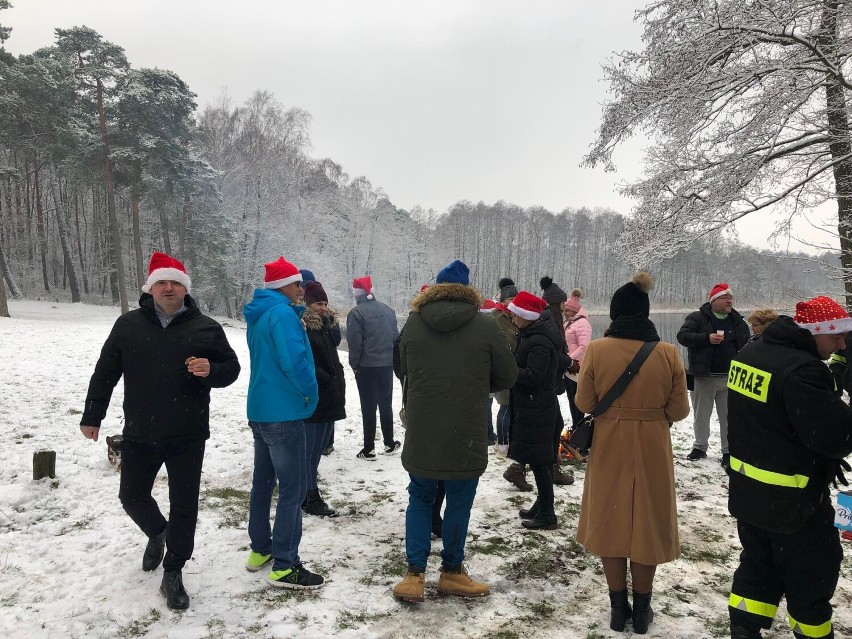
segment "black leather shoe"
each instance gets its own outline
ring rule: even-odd
[[[163,560],[167,531],[167,524],[162,532],[153,537],[150,537],[143,555],[143,561],[142,566],[144,571],[149,572],[154,570],[160,565]]]
[[[537,500],[527,509],[520,509],[519,514],[520,518],[526,520],[533,519],[537,517],[539,511],[538,500]]]
[[[611,609],[610,628],[615,631],[623,632],[627,621],[632,619],[633,612],[628,601],[627,589],[619,591],[609,591],[609,595],[611,603]]]
[[[184,610],[189,607],[190,599],[182,583],[182,575],[180,570],[176,571],[164,571],[163,577],[160,588],[161,593],[166,597],[168,609],[176,610]]]

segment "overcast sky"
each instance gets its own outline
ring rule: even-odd
[[[333,158],[353,177],[364,175],[402,209],[417,205],[442,211],[461,199],[490,202],[501,199],[523,206],[542,205],[556,212],[566,207],[609,207],[628,214],[632,203],[615,193],[615,185],[642,172],[638,142],[616,153],[617,174],[578,167],[594,138],[606,92],[600,65],[616,51],[641,47],[641,29],[633,20],[639,0],[526,0],[300,0],[12,0],[14,8],[0,13],[0,22],[14,29],[6,48],[13,53],[28,53],[53,43],[53,28],[85,24],[124,49],[133,67],[163,67],[177,72],[197,95],[200,107],[212,101],[226,88],[237,104],[258,89],[270,90],[285,106],[299,106],[312,114],[312,156]],[[741,239],[763,247],[770,227],[765,217],[740,226]]]

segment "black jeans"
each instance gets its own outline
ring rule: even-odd
[[[578,384],[576,381],[567,378],[565,379],[567,396],[571,415],[572,425],[572,429],[576,427],[585,415],[581,410],[576,407],[575,400]]]
[[[191,557],[194,546],[194,537],[197,520],[200,482],[205,445],[205,440],[184,441],[154,444],[146,444],[125,440],[122,444],[122,463],[119,498],[126,512],[147,536],[152,537],[162,532],[167,522],[151,494],[155,479],[161,467],[165,464],[168,476],[169,494],[169,525],[166,542],[167,551],[163,563],[164,570],[180,570]]]
[[[533,473],[538,494],[537,497],[539,512],[543,514],[554,514],[554,496],[553,481],[550,464],[530,464],[530,468]]]
[[[385,446],[394,446],[393,429],[392,399],[393,383],[393,366],[385,367],[360,367],[356,376],[356,381],[359,393],[363,423],[364,443],[363,450],[370,451],[374,450],[376,429],[376,413],[377,407],[380,417],[381,429]]]

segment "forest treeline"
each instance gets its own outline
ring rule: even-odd
[[[519,285],[536,293],[540,276],[549,274],[565,289],[583,287],[590,307],[605,307],[612,291],[634,270],[628,260],[612,252],[625,218],[614,210],[569,208],[557,212],[505,203],[459,202],[446,211],[398,208],[365,177],[351,177],[334,160],[311,157],[309,112],[284,105],[268,92],[258,91],[239,105],[226,95],[199,110],[190,88],[170,70],[131,67],[123,50],[87,27],[57,29],[54,45],[17,57],[0,48],[0,286],[4,295],[135,306],[151,251],[162,250],[184,260],[193,280],[194,294],[208,311],[237,318],[263,275],[262,263],[281,255],[314,272],[330,292],[333,306],[349,306],[351,278],[371,273],[378,297],[403,312],[413,294],[454,257],[470,264],[473,282],[487,295],[494,294],[498,277],[512,276]],[[759,251],[718,235],[707,236],[676,256],[651,265],[658,285],[653,295],[656,307],[694,307],[715,281],[726,280],[734,287],[740,307],[762,304],[783,308],[799,296],[843,290],[818,267],[820,262],[836,264],[837,256],[812,257]],[[9,29],[0,27],[0,44],[9,37]]]

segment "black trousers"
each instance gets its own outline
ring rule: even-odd
[[[559,450],[562,430],[564,429],[564,421],[561,412],[561,408],[557,402],[557,413],[553,428],[553,437],[552,441],[553,447],[553,455],[551,463],[555,464],[559,464]]]
[[[161,467],[165,464],[168,476],[169,494],[169,524],[166,542],[166,552],[163,563],[164,570],[180,570],[192,556],[198,512],[201,473],[205,446],[205,440],[152,444],[132,442],[125,439],[122,444],[122,463],[119,498],[126,512],[149,538],[161,533],[167,522],[152,495],[153,484]]]
[[[582,420],[585,414],[581,410],[576,407],[575,400],[578,384],[577,382],[566,377],[565,379],[567,396],[571,415],[572,424],[572,428],[576,427],[578,423]]]
[[[554,514],[554,488],[551,468],[551,464],[530,464],[530,469],[534,476],[537,492],[537,500],[539,512],[545,514]]]
[[[811,626],[807,632],[798,632],[798,636],[821,637],[833,637],[830,622],[832,615],[831,599],[837,584],[842,556],[838,530],[833,526],[834,512],[832,506],[827,506],[811,517],[802,529],[792,534],[773,533],[738,520],[738,533],[743,548],[740,558],[740,564],[734,575],[729,610],[731,625],[739,625],[756,633],[761,628],[770,628],[781,597],[786,596],[788,612],[793,630],[797,632],[797,623]]]
[[[360,367],[356,376],[356,381],[359,393],[362,415],[364,439],[364,449],[368,451],[374,450],[376,429],[376,412],[378,407],[383,441],[385,447],[394,445],[393,430],[392,395],[393,389],[393,366],[385,367]]]

